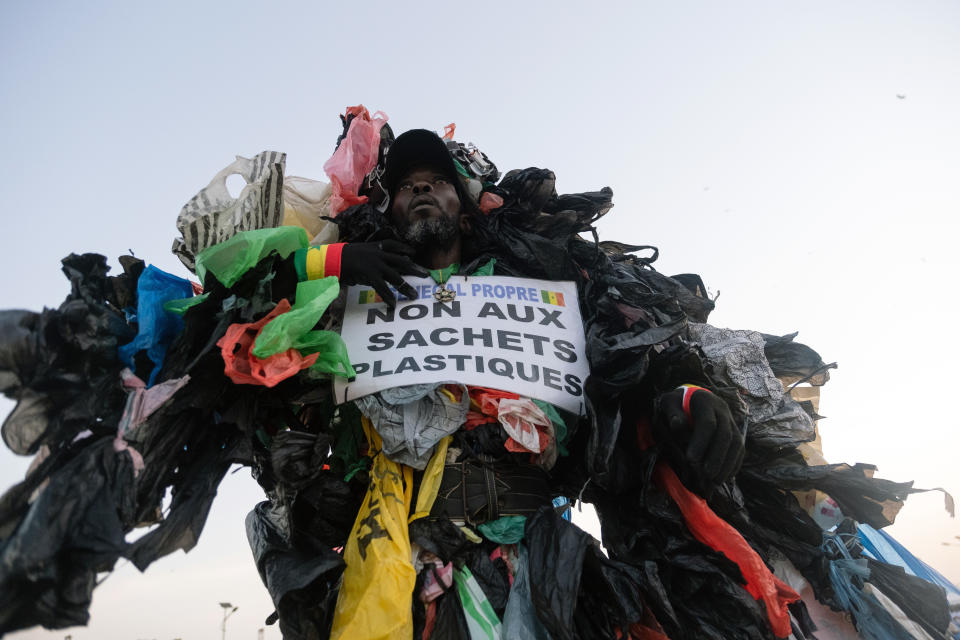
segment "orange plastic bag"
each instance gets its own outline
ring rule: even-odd
[[[378,159],[380,142],[380,130],[389,118],[382,112],[377,112],[371,117],[367,109],[362,105],[346,108],[345,117],[354,116],[346,135],[330,159],[325,163],[323,168],[331,180],[330,212],[333,217],[351,206],[367,202],[367,197],[358,195],[359,189],[368,173],[376,167]]]
[[[256,323],[236,324],[230,325],[222,338],[217,342],[225,363],[225,374],[236,384],[253,384],[272,387],[315,363],[320,353],[303,356],[298,350],[292,348],[263,359],[257,358],[250,353],[257,337],[264,326],[272,319],[290,310],[291,305],[285,298],[267,315]]]

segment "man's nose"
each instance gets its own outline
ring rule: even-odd
[[[428,193],[433,189],[428,181],[424,180],[422,181],[418,181],[413,184],[412,190],[415,195],[422,193]]]

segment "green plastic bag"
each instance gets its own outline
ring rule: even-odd
[[[356,374],[349,361],[346,346],[339,334],[331,331],[313,329],[329,305],[339,295],[340,287],[336,277],[298,282],[294,303],[291,310],[277,317],[264,326],[257,338],[251,352],[255,357],[263,359],[292,348],[296,349],[304,355],[319,353],[317,361],[310,367],[310,371],[352,377]]]
[[[209,293],[204,293],[196,296],[167,301],[163,306],[164,311],[170,312],[179,316],[183,316],[190,308],[204,301],[209,297]]]
[[[298,249],[309,246],[306,232],[302,227],[284,226],[241,232],[225,241],[203,250],[196,256],[196,273],[201,283],[204,283],[208,272],[213,274],[224,286],[229,287],[236,283],[244,274],[272,251],[276,251],[283,259]]]

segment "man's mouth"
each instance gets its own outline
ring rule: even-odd
[[[416,213],[423,212],[431,208],[438,208],[436,201],[430,197],[421,197],[411,202],[410,209],[411,212]]]

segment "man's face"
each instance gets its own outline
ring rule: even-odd
[[[461,204],[453,182],[441,171],[431,167],[415,167],[398,182],[394,190],[391,212],[392,221],[399,231],[402,238],[415,248],[420,249],[432,247],[439,249],[449,249],[459,237],[464,222],[461,218]]]

